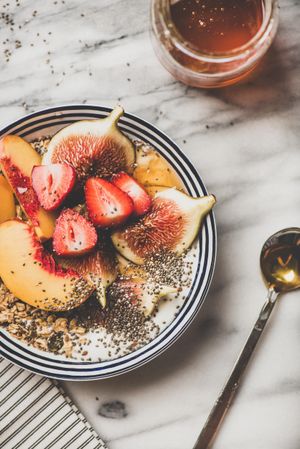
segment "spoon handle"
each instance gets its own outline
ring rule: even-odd
[[[253,352],[270,316],[276,301],[278,294],[273,290],[269,290],[267,299],[261,310],[258,318],[247,340],[245,345],[238,358],[228,379],[212,409],[193,449],[208,449],[211,445],[220,425],[234,398],[235,394],[238,389],[240,382]]]

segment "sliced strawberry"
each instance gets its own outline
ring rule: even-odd
[[[85,218],[77,212],[71,209],[65,209],[60,215],[56,221],[56,224],[53,236],[53,249],[58,255],[69,256],[79,256],[88,252],[97,244],[97,234],[93,225]]]
[[[134,206],[134,211],[135,215],[139,216],[143,215],[148,212],[151,206],[151,198],[140,184],[133,178],[124,172],[120,172],[112,177],[112,183],[123,191],[128,194],[129,197],[133,200]]]
[[[118,225],[124,223],[134,210],[134,206],[130,197],[120,189],[110,182],[100,178],[89,178],[85,186],[85,193],[87,208],[91,219],[95,225],[106,228]]]
[[[72,189],[75,183],[76,175],[74,168],[67,164],[52,164],[46,165],[34,166],[31,173],[32,185],[37,195],[40,205],[47,211],[53,210],[60,206],[68,194]]]

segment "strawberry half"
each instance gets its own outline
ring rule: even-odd
[[[53,236],[53,249],[58,255],[67,256],[79,256],[85,254],[95,247],[97,240],[97,234],[93,225],[85,218],[77,212],[71,209],[65,209],[60,215],[56,221],[56,224]]]
[[[134,204],[134,211],[135,215],[139,216],[143,215],[148,212],[151,206],[151,198],[140,184],[133,178],[124,172],[120,172],[112,177],[112,183],[123,191],[128,194],[128,195],[132,200]]]
[[[95,225],[106,228],[115,226],[124,223],[134,210],[134,206],[130,197],[120,189],[110,182],[100,178],[89,178],[85,186],[85,193],[87,208],[91,219]]]
[[[32,185],[37,195],[39,203],[44,209],[49,211],[54,210],[60,206],[68,194],[72,189],[75,183],[76,175],[74,168],[67,164],[52,164],[46,165],[34,166],[31,173]]]

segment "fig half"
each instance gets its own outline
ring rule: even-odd
[[[102,177],[107,177],[117,172],[121,171],[132,172],[135,159],[135,151],[132,143],[119,129],[117,124],[124,111],[122,107],[116,106],[113,110],[106,118],[102,119],[78,121],[64,128],[54,135],[49,144],[48,149],[43,158],[43,164],[66,163],[74,167],[76,172],[78,181],[82,183],[91,176]]]
[[[173,293],[177,293],[178,289],[167,285],[158,285],[144,280],[138,277],[133,277],[125,278],[127,277],[118,279],[113,285],[112,288],[113,293],[120,295],[130,300],[132,304],[137,306],[143,313],[146,318],[152,315],[161,298]]]
[[[158,192],[153,199],[152,207],[150,211],[138,221],[134,222],[112,234],[112,240],[117,250],[127,259],[137,264],[143,264],[147,258],[165,251],[171,251],[180,255],[190,247],[197,235],[204,218],[212,208],[216,201],[215,197],[211,195],[198,198],[193,198],[173,188],[170,188],[165,190]]]

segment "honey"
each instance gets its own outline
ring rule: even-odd
[[[180,0],[170,5],[170,11],[172,20],[177,30],[185,40],[191,44],[197,51],[208,53],[222,53],[231,51],[246,44],[253,38],[260,28],[263,20],[263,0]]]
[[[271,248],[266,251],[263,261],[264,268],[264,272],[267,282],[271,285],[280,285],[283,291],[287,286],[297,288],[298,288],[300,282],[299,278],[300,268],[299,264],[300,262],[300,246],[295,244],[287,245],[286,242],[283,243],[274,244]]]
[[[190,86],[209,88],[223,87],[240,81],[249,75],[255,68],[269,48],[275,36],[278,24],[279,15],[278,10],[278,0],[152,0],[151,12],[152,38],[154,49],[160,61],[175,78]]]

